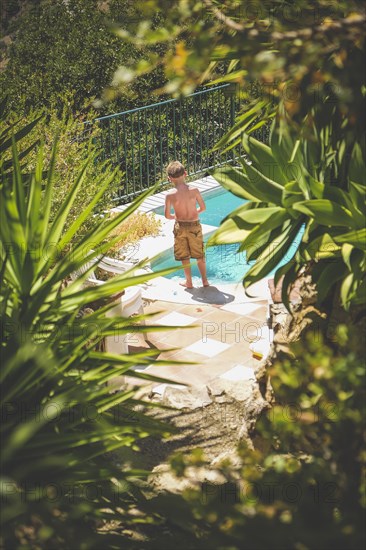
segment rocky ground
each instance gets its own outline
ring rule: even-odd
[[[217,378],[205,386],[185,388],[179,387],[167,387],[163,397],[149,393],[145,387],[145,399],[167,407],[144,407],[144,413],[173,427],[173,432],[167,438],[149,437],[139,442],[140,452],[130,451],[134,466],[152,471],[151,482],[157,491],[166,490],[177,493],[187,486],[193,486],[206,480],[212,480],[217,477],[216,468],[222,460],[228,459],[235,465],[238,458],[236,452],[238,441],[245,441],[248,446],[253,447],[250,434],[261,411],[269,407],[268,403],[263,397],[257,380],[240,381],[240,383]],[[201,449],[207,466],[200,469],[192,469],[192,477],[188,473],[182,481],[173,476],[167,461],[170,457],[178,452],[188,457],[194,449]],[[126,454],[123,450],[123,463],[126,464]],[[118,452],[114,457],[118,465]]]

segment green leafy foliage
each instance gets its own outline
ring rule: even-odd
[[[74,237],[109,185],[110,177],[99,181],[99,190],[90,203],[84,206],[78,217],[65,226],[93,156],[86,160],[84,167],[77,173],[57,211],[52,210],[57,160],[57,140],[45,167],[45,146],[38,147],[33,172],[21,172],[15,137],[12,141],[12,169],[2,173],[0,190],[1,226],[0,231],[1,285],[0,304],[2,333],[1,354],[2,359],[1,382],[3,420],[1,427],[2,449],[1,465],[2,521],[2,545],[6,548],[43,547],[113,548],[117,534],[101,528],[113,519],[123,529],[137,521],[133,511],[146,501],[135,482],[148,473],[131,463],[131,449],[137,449],[139,440],[150,434],[163,435],[169,431],[168,427],[150,419],[135,408],[140,404],[133,388],[114,392],[115,379],[139,365],[148,365],[155,354],[148,350],[134,355],[120,355],[103,352],[104,337],[113,336],[123,339],[129,332],[143,330],[137,323],[142,318],[107,317],[106,313],[113,305],[113,298],[127,287],[147,280],[157,274],[135,275],[137,266],[97,287],[84,287],[82,278],[67,284],[70,274],[83,268],[86,262],[97,263],[96,255],[105,253],[111,243],[102,244],[115,228],[128,217],[147,195],[143,196],[123,212],[111,220],[106,218],[76,242]],[[105,454],[118,450],[120,463],[119,467]],[[134,377],[161,381],[165,380],[134,372]],[[117,538],[120,544],[125,536],[121,532]]]
[[[80,239],[84,234],[100,224],[98,215],[114,206],[118,190],[123,183],[123,174],[118,168],[112,167],[110,161],[103,161],[99,145],[100,132],[96,126],[87,123],[82,115],[74,118],[70,110],[65,108],[62,115],[54,111],[42,116],[29,116],[19,120],[14,113],[9,113],[7,124],[2,119],[1,126],[5,161],[3,166],[5,171],[11,171],[13,159],[10,148],[12,131],[19,146],[23,150],[18,154],[23,173],[34,173],[37,165],[37,145],[43,142],[43,165],[42,169],[45,174],[52,161],[52,150],[55,136],[58,136],[58,155],[53,159],[55,164],[53,175],[54,180],[53,193],[49,220],[53,220],[69,192],[78,174],[83,170],[83,182],[76,196],[64,225],[64,231],[78,218],[85,205],[91,202],[98,193],[99,200],[95,204],[92,214],[85,219],[73,237],[73,241]],[[101,195],[99,192],[103,182],[109,179],[109,184]]]
[[[222,2],[212,0],[179,2],[168,6],[166,0],[151,0],[143,10],[144,19],[138,23],[137,28],[124,30],[120,35],[124,41],[134,44],[144,44],[155,43],[160,38],[165,47],[164,54],[158,62],[163,64],[167,80],[164,91],[177,96],[189,94],[202,82],[237,82],[243,94],[255,105],[260,100],[282,105],[290,118],[299,123],[314,106],[319,105],[325,122],[330,119],[321,105],[324,99],[331,97],[342,104],[342,115],[347,121],[341,129],[362,133],[360,114],[364,113],[363,98],[363,57],[365,19],[362,2],[358,0],[336,2],[317,0],[310,4],[303,0],[287,3],[264,4],[259,0],[251,2],[226,0]],[[123,82],[124,72],[139,75],[138,63],[125,63],[115,77]],[[157,34],[151,23],[152,18],[155,13],[165,14]],[[158,61],[152,57],[150,67],[154,67]]]
[[[112,81],[114,70],[127,59],[136,62],[143,59],[145,55],[143,49],[137,48],[130,44],[122,44],[112,31],[112,26],[115,21],[125,22],[129,21],[129,25],[139,18],[139,11],[135,4],[128,0],[113,0],[109,2],[87,1],[79,0],[68,3],[61,0],[43,0],[39,2],[27,2],[13,19],[7,31],[10,35],[10,45],[3,50],[4,68],[0,76],[1,89],[11,97],[11,110],[21,114],[37,109],[47,108],[62,111],[66,103],[74,112],[90,108],[94,101],[102,96],[111,101],[117,98],[113,86],[106,88]],[[128,82],[119,98],[113,105],[109,105],[108,110],[120,110],[146,102],[146,98],[152,89],[159,87],[164,82],[161,70],[157,69],[150,74],[141,77],[136,85]],[[99,107],[103,110],[103,103],[99,102]]]
[[[306,265],[311,267],[312,280],[317,284],[318,297],[320,304],[335,287],[340,285],[340,299],[343,307],[347,309],[352,305],[365,305],[364,283],[364,272],[366,264],[365,247],[364,214],[365,183],[364,176],[358,181],[331,181],[332,174],[337,170],[343,172],[341,161],[349,163],[349,174],[361,175],[362,171],[355,170],[354,165],[360,166],[361,160],[357,155],[358,148],[354,147],[350,160],[335,158],[338,153],[315,132],[309,137],[293,138],[290,130],[273,125],[269,147],[250,136],[244,135],[243,144],[247,157],[240,168],[222,168],[214,172],[214,176],[225,188],[251,201],[230,214],[210,239],[211,244],[241,242],[240,250],[246,250],[248,259],[257,260],[244,277],[244,284],[246,288],[270,273],[287,254],[287,262],[276,273],[276,281],[281,275],[286,275],[282,289],[283,299],[287,305],[289,288]],[[294,245],[294,239],[302,229],[301,240]]]

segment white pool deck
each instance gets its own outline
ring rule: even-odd
[[[233,312],[234,305],[261,301],[268,301],[269,293],[267,279],[262,280],[251,287],[250,291],[251,297],[246,295],[241,283],[226,283],[203,288],[186,289],[180,285],[178,281],[162,277],[158,277],[142,285],[142,296],[148,300],[162,300],[168,302],[174,302],[182,304],[214,304]],[[174,241],[173,230],[174,220],[168,220],[163,216],[156,214],[163,224],[159,235],[155,237],[146,237],[140,240],[135,246],[131,246],[131,251],[126,259],[128,261],[137,262],[145,260],[150,262],[157,256],[173,247]],[[152,212],[159,207],[165,205],[165,197],[171,190],[165,190],[146,199],[136,211],[147,213]],[[203,196],[209,191],[222,187],[212,176],[206,176],[189,183],[199,189]],[[202,229],[204,236],[213,231],[218,227],[202,223]],[[120,212],[127,208],[131,203],[113,208],[113,212]],[[177,271],[177,276],[184,277],[183,271]]]

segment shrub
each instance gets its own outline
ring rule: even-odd
[[[114,200],[122,183],[123,175],[119,169],[111,166],[110,161],[102,161],[98,141],[100,131],[97,126],[88,124],[84,115],[78,114],[74,116],[66,106],[61,116],[54,109],[47,115],[30,115],[22,119],[22,127],[41,117],[37,124],[23,137],[17,142],[25,151],[34,144],[43,142],[43,170],[47,170],[50,166],[55,135],[58,137],[58,151],[53,172],[54,184],[50,218],[51,222],[56,216],[58,211],[68,195],[78,174],[83,170],[83,182],[72,206],[64,225],[65,231],[76,221],[85,205],[92,201],[99,190],[104,180],[109,179],[110,183],[93,210],[92,215],[87,218],[80,227],[73,238],[73,243],[98,225],[99,219],[96,214],[111,209],[115,204]],[[22,163],[23,171],[31,173],[35,171],[37,163],[37,153],[34,148],[25,157]],[[14,113],[9,113],[7,123],[2,120],[1,129],[7,132],[15,124],[12,130],[16,131],[20,125],[18,118]],[[11,153],[7,152],[4,158],[10,161]],[[94,161],[87,162],[92,156]]]
[[[215,170],[214,175],[223,186],[249,202],[234,211],[226,218],[210,240],[211,244],[240,243],[239,251],[246,251],[248,260],[255,260],[254,264],[245,275],[244,284],[246,288],[269,274],[285,257],[286,263],[275,272],[275,283],[283,274],[282,299],[288,305],[289,288],[304,268],[309,269],[317,289],[318,302],[329,311],[340,304],[346,309],[365,305],[365,276],[366,254],[365,250],[366,236],[364,221],[365,160],[362,152],[364,143],[353,142],[346,155],[346,143],[342,139],[333,142],[325,138],[323,132],[319,132],[314,114],[314,124],[307,123],[300,135],[296,135],[278,121],[273,124],[269,147],[245,133],[243,137],[243,145],[248,158],[242,161],[239,168],[226,167]],[[337,153],[337,148],[342,146],[341,151]]]
[[[137,328],[126,318],[106,316],[111,296],[134,284],[148,280],[157,274],[134,275],[133,269],[97,287],[83,288],[82,279],[66,286],[65,281],[73,271],[83,268],[85,262],[95,262],[96,252],[89,252],[100,244],[99,253],[107,251],[109,245],[101,244],[117,225],[124,221],[148,194],[143,195],[135,204],[109,221],[105,220],[75,242],[75,235],[107,189],[109,181],[100,179],[100,187],[90,203],[84,203],[77,218],[64,227],[93,155],[79,173],[76,169],[68,192],[51,219],[51,207],[55,183],[56,149],[55,144],[46,170],[44,146],[38,147],[33,173],[22,173],[16,147],[13,143],[11,165],[2,158],[0,193],[0,267],[2,282],[0,292],[1,340],[2,448],[1,462],[2,530],[1,546],[10,550],[28,548],[112,548],[130,540],[123,530],[136,523],[136,508],[143,507],[145,499],[136,482],[147,474],[134,466],[131,449],[138,449],[138,440],[150,434],[165,434],[169,429],[134,409],[139,403],[132,388],[113,393],[113,379],[137,366],[151,363],[150,351],[136,355],[116,355],[99,351],[105,336],[120,337]],[[1,146],[4,151],[11,145],[11,129],[1,135]],[[117,466],[105,454],[118,449],[121,465]],[[120,533],[111,532],[107,526],[115,520],[120,527]],[[28,133],[29,127],[19,129],[17,136]],[[94,311],[88,307],[92,302],[100,307]]]
[[[113,230],[110,236],[115,242],[108,252],[112,256],[120,257],[121,250],[120,249],[127,245],[135,243],[145,236],[155,236],[159,235],[162,225],[161,220],[153,213],[134,213],[126,220],[120,224],[117,228]]]
[[[56,107],[58,112],[63,110],[65,97],[73,113],[90,107],[96,98],[103,96],[112,101],[115,96],[112,87],[104,92],[107,86],[111,83],[113,74],[119,65],[127,59],[138,61],[144,57],[144,50],[127,43],[122,43],[111,30],[111,21],[128,21],[130,28],[139,17],[139,11],[134,3],[128,0],[113,0],[109,2],[100,2],[96,0],[65,2],[61,0],[43,0],[39,2],[28,2],[13,21],[9,30],[12,34],[12,43],[5,53],[6,65],[0,76],[1,88],[11,96],[11,109],[20,114],[36,109]],[[162,70],[158,68],[150,75],[142,75],[137,84],[125,83],[120,97],[108,110],[123,110],[144,102],[153,89],[164,83]],[[99,107],[104,109],[103,103],[99,103]]]

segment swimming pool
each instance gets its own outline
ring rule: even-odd
[[[242,280],[243,276],[249,269],[251,264],[246,262],[244,253],[237,254],[238,245],[231,244],[209,247],[205,247],[206,262],[207,268],[207,276],[211,284],[218,284],[238,282]],[[176,266],[181,266],[181,262],[175,262],[172,248],[161,255],[159,259],[152,263],[152,269],[155,271],[166,268]],[[193,283],[197,285],[201,282],[200,274],[195,260],[192,260],[192,275]],[[178,272],[165,276],[171,279],[180,280],[185,277],[183,271]],[[210,235],[209,233],[204,240],[206,242]]]
[[[204,235],[205,250],[208,279],[212,285],[231,283],[237,283],[242,281],[244,275],[254,263],[254,261],[247,262],[245,252],[237,252],[240,244],[230,244],[217,246],[207,247],[206,243],[212,233]],[[237,197],[224,189],[220,188],[203,194],[207,210],[199,216],[201,223],[219,227],[221,221],[233,210],[248,201]],[[172,248],[162,254],[151,264],[154,271],[175,266],[181,266],[181,262],[175,262]],[[193,284],[197,285],[201,283],[200,274],[195,260],[192,260],[192,274]],[[295,241],[293,247],[291,247],[286,256],[281,262],[278,267],[287,262],[295,252],[297,246]],[[167,276],[169,279],[180,280],[184,278],[183,270]],[[158,214],[164,215],[164,207],[160,207],[154,211]]]

